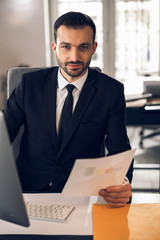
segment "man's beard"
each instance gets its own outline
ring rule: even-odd
[[[66,74],[73,78],[76,78],[82,75],[89,66],[91,61],[91,59],[87,62],[85,63],[80,61],[72,62],[74,61],[66,62],[63,64],[58,58],[57,56],[57,62],[60,68],[62,68]],[[77,69],[75,68],[71,70],[67,69],[67,65],[69,65],[70,64],[79,64],[83,67],[79,69]]]

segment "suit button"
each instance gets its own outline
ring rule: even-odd
[[[52,187],[53,183],[51,182],[50,181],[49,186]]]

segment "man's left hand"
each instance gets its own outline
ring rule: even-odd
[[[102,189],[99,191],[99,195],[108,203],[110,207],[115,207],[113,208],[121,207],[125,206],[129,201],[132,194],[131,190],[132,188],[130,183],[129,182],[125,182],[121,185],[117,186],[113,186],[109,187],[106,189]]]

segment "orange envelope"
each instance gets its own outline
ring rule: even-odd
[[[93,204],[93,230],[94,240],[160,240],[160,203],[155,203],[153,204],[129,204],[122,208],[111,208],[105,204]]]

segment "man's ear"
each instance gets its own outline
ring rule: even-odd
[[[96,42],[94,42],[93,47],[93,55],[95,53],[98,43]]]
[[[55,54],[56,52],[56,42],[54,41],[52,41],[52,48],[54,52]]]

